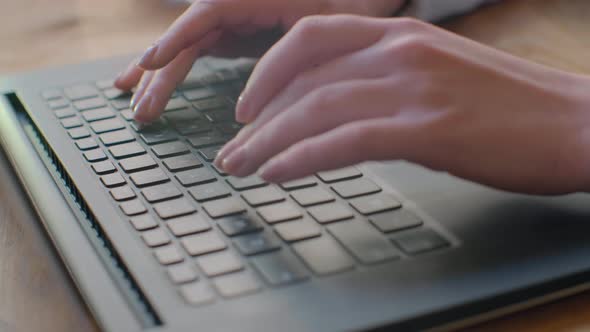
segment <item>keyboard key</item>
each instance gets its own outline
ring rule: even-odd
[[[60,91],[56,89],[49,89],[51,90],[47,90],[43,91],[41,95],[42,95],[43,99],[47,100],[47,101],[56,99],[61,98],[62,98],[62,95]]]
[[[292,190],[301,189],[314,186],[317,184],[315,177],[307,177],[300,179],[291,181],[281,184],[281,187],[285,190],[289,191]]]
[[[255,268],[271,286],[280,286],[297,282],[302,281],[308,278],[308,273],[303,265],[294,255],[287,251],[281,251],[281,252],[264,255],[254,258],[252,261]]]
[[[301,220],[291,221],[276,225],[275,228],[276,233],[285,241],[290,242],[294,242],[321,236],[321,228],[314,222],[308,219]]]
[[[106,98],[110,100],[118,99],[119,98],[129,97],[132,95],[129,92],[120,90],[116,88],[110,88],[104,90],[103,93]]]
[[[381,191],[381,188],[372,181],[368,179],[363,178],[355,180],[342,182],[334,184],[331,188],[340,196],[346,199],[361,196],[372,194],[376,193]]]
[[[280,244],[278,240],[273,234],[265,232],[260,233],[253,233],[244,235],[234,238],[234,242],[237,248],[241,254],[248,256],[278,250],[280,249]]]
[[[189,153],[190,151],[184,143],[179,141],[174,141],[176,142],[165,143],[153,146],[152,150],[158,158],[164,158],[176,156]]]
[[[97,162],[106,160],[108,158],[104,153],[102,150],[96,149],[98,150],[94,150],[88,151],[83,154],[85,158],[88,162]]]
[[[388,194],[379,194],[357,198],[350,201],[350,204],[360,213],[364,215],[368,215],[385,211],[397,209],[401,207],[401,203],[392,196]]]
[[[419,217],[405,209],[399,209],[397,210],[388,212],[371,216],[369,219],[378,229],[385,233],[396,232],[405,229],[417,227],[422,225],[423,223]]]
[[[116,171],[116,169],[114,165],[109,161],[101,161],[103,162],[98,162],[91,165],[92,168],[97,175],[103,175],[111,173]]]
[[[211,164],[211,166],[219,175],[223,176],[227,176],[229,174],[227,173],[216,166],[217,165]]]
[[[187,154],[189,155],[185,155],[174,157],[168,158],[163,161],[164,166],[170,171],[173,172],[183,171],[192,169],[197,168],[202,166],[202,164],[198,158],[191,154]]]
[[[224,144],[227,140],[219,134],[215,132],[210,133],[204,134],[188,137],[188,141],[194,148],[198,149],[211,146],[220,145]]]
[[[197,168],[199,169],[194,169],[177,173],[175,176],[176,178],[183,186],[188,187],[202,184],[212,182],[217,180],[215,176],[211,171],[206,168]]]
[[[184,198],[180,198],[174,200],[158,203],[154,205],[154,209],[160,218],[164,219],[168,219],[190,214],[194,213],[196,210],[190,203],[189,201]]]
[[[160,169],[151,169],[153,170],[142,171],[134,174],[130,176],[131,181],[138,187],[140,188],[159,184],[164,183],[169,181],[169,179],[165,173]]]
[[[77,117],[70,117],[62,120],[61,121],[62,126],[66,129],[68,129],[80,127],[83,125],[81,120]]]
[[[114,158],[119,159],[127,158],[144,154],[147,152],[138,142],[130,142],[132,143],[127,143],[110,147],[109,151]]]
[[[347,222],[339,223],[328,226],[328,231],[350,252],[360,261],[365,264],[375,264],[394,259],[401,258],[398,252],[391,243],[386,239],[376,230],[364,221],[355,220]]]
[[[147,210],[141,201],[140,201],[136,199],[135,200],[124,202],[120,204],[120,207],[124,214],[128,216],[132,216],[142,214],[146,212],[147,212]]]
[[[100,108],[89,110],[82,112],[82,117],[88,122],[92,122],[100,120],[108,119],[113,118],[115,117],[115,113],[108,107],[103,107],[101,108]]]
[[[146,188],[141,191],[146,200],[150,203],[162,202],[163,201],[181,197],[183,195],[181,191],[174,185],[170,183],[165,183],[167,184],[163,184]]]
[[[115,118],[116,119],[110,119],[97,121],[90,124],[91,129],[97,134],[101,134],[104,133],[118,130],[126,128],[125,127],[125,126],[120,120]]]
[[[98,146],[97,142],[92,138],[86,138],[76,141],[75,143],[78,148],[83,151],[97,148]]]
[[[226,122],[224,123],[218,123],[217,128],[224,134],[233,136],[239,132],[243,127],[243,125],[238,123],[232,122]],[[228,120],[232,121],[233,119]]]
[[[218,182],[213,182],[215,183],[210,183],[201,185],[190,189],[189,192],[192,197],[198,202],[201,203],[206,201],[218,199],[230,196],[231,194],[230,190],[223,184]]]
[[[202,120],[197,121],[192,121],[180,123],[175,123],[175,128],[181,135],[185,136],[193,134],[202,133],[206,133],[212,130],[212,126],[209,122]]]
[[[107,79],[105,80],[101,80],[96,82],[95,84],[99,89],[103,90],[108,89],[113,87],[115,81],[111,79]]]
[[[326,183],[330,183],[361,177],[362,173],[356,167],[350,166],[352,167],[347,167],[335,170],[329,171],[321,172],[317,174],[319,178]]]
[[[176,264],[168,267],[168,276],[173,282],[177,284],[181,284],[197,280],[198,276],[196,271],[191,265],[187,264]]]
[[[331,193],[320,187],[315,187],[311,188],[307,188],[291,192],[291,197],[299,204],[304,207],[325,203],[334,201],[335,199]]]
[[[247,213],[249,214],[243,214],[230,216],[217,220],[217,224],[224,234],[231,237],[260,231],[263,229],[258,217],[256,215]]]
[[[427,252],[450,246],[449,242],[431,229],[424,228],[422,229],[413,230],[397,234],[392,237],[392,240],[405,252],[413,255]]]
[[[130,221],[132,225],[136,230],[141,231],[152,229],[158,227],[158,225],[154,218],[151,215],[147,214],[143,214],[145,215],[136,216],[131,218]]]
[[[71,117],[76,115],[76,111],[72,108],[70,107],[66,107],[64,108],[58,109],[54,111],[54,113],[58,119],[61,119]]]
[[[340,203],[332,203],[330,204],[320,205],[309,208],[308,211],[313,218],[319,223],[324,224],[344,220],[353,218],[353,214],[348,207],[345,206]]]
[[[202,115],[195,110],[191,108],[186,108],[188,109],[184,109],[166,113],[163,115],[166,120],[173,125],[186,123],[195,121],[202,120]]]
[[[170,99],[165,107],[165,111],[171,111],[188,108],[190,105],[184,98],[178,97],[176,98],[172,98]]]
[[[121,160],[119,163],[121,167],[126,173],[130,173],[147,170],[158,166],[152,157],[148,155],[143,155],[141,156],[133,157]]]
[[[120,114],[126,121],[130,121],[134,120],[134,112],[130,109],[125,109],[121,111],[120,110]]]
[[[244,190],[252,189],[265,186],[268,184],[261,177],[254,175],[253,176],[243,177],[234,177],[232,176],[227,178],[226,180],[230,185],[234,189],[239,191]]]
[[[108,188],[111,188],[119,186],[126,184],[126,182],[124,178],[118,173],[115,173],[111,174],[105,175],[100,178],[102,183]]]
[[[228,298],[236,297],[253,293],[260,291],[261,287],[258,281],[253,277],[251,273],[244,271],[245,272],[236,273],[229,275],[220,277],[213,280],[213,283],[218,291],[223,297]]]
[[[216,95],[215,91],[211,89],[207,88],[198,88],[196,89],[192,89],[183,91],[183,93],[184,97],[190,101],[193,101],[206,98],[215,97]]]
[[[100,97],[96,97],[96,98],[85,99],[76,101],[73,102],[73,106],[80,111],[82,111],[103,107],[107,105],[105,101],[101,98]]]
[[[350,256],[336,243],[328,237],[323,237],[319,238],[296,243],[292,246],[295,252],[313,272],[319,275],[327,275],[346,271],[354,268],[354,262]]]
[[[119,98],[111,100],[111,104],[114,108],[119,110],[129,108],[130,104],[130,97],[122,97],[124,98]]]
[[[203,100],[196,101],[192,103],[193,107],[199,111],[203,112],[213,110],[226,108],[229,106],[227,102],[227,101],[222,98],[218,97],[212,97],[214,98],[201,99]]]
[[[123,201],[131,199],[136,197],[136,195],[134,191],[128,186],[124,186],[110,190],[111,196],[117,201]]]
[[[53,110],[62,108],[66,107],[70,105],[69,101],[64,98],[57,98],[59,99],[55,99],[48,102],[48,106]]]
[[[167,221],[167,225],[171,231],[175,236],[180,237],[187,235],[203,232],[211,229],[211,227],[207,221],[202,218],[199,214],[190,214],[192,215],[183,216],[178,218],[172,219]]]
[[[218,152],[221,150],[222,146],[215,146],[213,147],[204,148],[200,150],[199,149],[199,154],[207,161],[212,162],[216,157]]]
[[[145,143],[149,145],[158,144],[177,140],[176,134],[169,130],[163,130],[159,131],[147,131],[141,132],[140,136]]]
[[[148,247],[156,247],[164,245],[170,243],[170,238],[166,232],[160,228],[156,228],[156,229],[146,231],[142,233],[142,238]]]
[[[280,191],[273,187],[269,186],[270,187],[266,187],[249,190],[242,193],[242,197],[250,206],[257,207],[263,205],[279,202],[285,200],[284,196]]]
[[[162,247],[155,249],[154,254],[159,263],[163,265],[168,265],[181,262],[185,259],[182,254],[174,245],[167,245],[169,246]]]
[[[201,305],[214,302],[215,298],[215,295],[208,285],[202,282],[195,282],[181,286],[180,292],[187,303],[193,305]]]
[[[127,130],[120,130],[111,132],[100,135],[99,137],[105,146],[109,146],[126,143],[135,141],[135,137]]]
[[[90,137],[90,133],[86,128],[82,127],[78,128],[76,128],[68,130],[68,132],[69,136],[73,139],[80,139]]]
[[[84,84],[74,86],[65,88],[64,91],[65,95],[71,100],[78,100],[85,99],[98,96],[98,90],[94,87],[90,85]]]
[[[221,125],[221,123],[228,123],[234,120],[234,113],[230,111],[226,110],[219,109],[217,110],[210,111],[206,113],[205,112],[205,116],[208,121],[216,124]],[[240,130],[240,126],[235,126],[236,130]],[[231,132],[235,132],[235,129],[234,131]],[[225,134],[225,131],[221,131],[224,132]]]
[[[300,210],[295,206],[291,203],[285,202],[269,206],[262,207],[257,210],[258,214],[269,224],[273,224],[290,220],[301,218],[302,214]]]
[[[225,198],[207,202],[203,203],[202,206],[203,208],[211,218],[218,218],[230,215],[235,214],[241,213],[246,211],[245,205],[238,199],[234,197],[228,197],[230,198]]]
[[[214,232],[207,232],[205,233],[197,234],[181,238],[181,242],[186,251],[192,256],[196,256],[215,252],[223,250],[227,248],[227,244]]]
[[[242,270],[244,266],[239,258],[235,254],[230,251],[222,251],[224,252],[215,253],[202,256],[197,258],[197,263],[199,266],[208,277],[214,277]]]

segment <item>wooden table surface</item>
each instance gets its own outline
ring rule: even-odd
[[[47,66],[63,64],[140,51],[152,42],[182,10],[184,6],[161,0],[0,0],[0,75]],[[0,153],[0,331],[18,332],[41,331],[53,332],[94,331],[98,330],[44,232],[26,205],[20,198],[23,194]],[[574,72],[590,74],[590,0],[506,0],[502,3],[448,23],[446,27],[461,34],[511,53],[545,64]],[[470,328],[469,331],[575,331],[590,330],[590,293],[585,293]]]

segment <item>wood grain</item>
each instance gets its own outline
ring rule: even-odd
[[[0,1],[0,74],[17,72],[52,65],[57,65],[140,51],[158,37],[182,10],[183,6],[159,0],[19,0],[15,1]],[[18,332],[39,331],[55,332],[92,331],[98,330],[74,287],[50,242],[29,208],[20,198],[23,194],[4,158],[0,154],[0,331]],[[488,7],[468,16],[448,22],[445,27],[473,39],[522,57],[544,64],[577,73],[590,74],[590,0],[506,0],[500,4]],[[517,331],[521,332],[544,331],[580,331],[590,329],[590,293],[586,293],[470,328],[469,331]]]

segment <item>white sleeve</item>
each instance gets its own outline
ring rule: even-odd
[[[413,16],[426,21],[437,21],[450,16],[467,12],[483,4],[497,1],[495,0],[411,0],[412,2],[407,10],[404,14],[406,15]]]

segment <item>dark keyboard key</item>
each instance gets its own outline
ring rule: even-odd
[[[183,194],[177,187],[170,183],[165,183],[167,184],[163,184],[146,188],[141,191],[143,195],[149,203],[153,203],[160,202],[172,199],[181,197]]]
[[[109,151],[114,158],[119,159],[127,158],[131,157],[145,154],[146,150],[137,142],[130,142],[132,143],[127,143],[110,147]]]
[[[131,93],[117,89],[118,88],[110,88],[103,91],[104,96],[108,99],[111,100],[120,98],[129,97],[131,96]]]
[[[238,199],[234,197],[229,197],[203,203],[202,205],[204,209],[211,218],[218,218],[235,214],[238,214],[246,211],[245,205]]]
[[[229,174],[227,173],[215,165],[213,164],[211,164],[211,166],[219,175],[223,176],[227,176]]]
[[[91,165],[92,168],[97,175],[103,175],[111,173],[116,171],[116,169],[114,165],[109,161],[101,161],[103,162],[98,162]]]
[[[156,247],[168,244],[171,241],[170,238],[166,232],[160,228],[155,229],[146,231],[142,233],[142,238],[148,247]]]
[[[47,100],[47,101],[56,99],[61,98],[63,97],[61,92],[59,90],[55,89],[49,89],[51,90],[47,90],[43,91],[41,95],[42,95],[43,99]]]
[[[214,110],[216,111],[212,111],[205,113],[205,116],[208,121],[212,123],[219,124],[233,121],[234,119],[234,113],[226,110]],[[234,132],[236,131],[231,131]]]
[[[245,234],[250,233],[261,231],[263,228],[257,216],[250,214],[241,214],[227,217],[217,220],[217,224],[224,234],[231,237]]]
[[[206,133],[212,130],[212,127],[210,123],[203,120],[197,121],[192,121],[180,123],[175,123],[175,128],[181,135],[185,136],[193,134],[202,133]]]
[[[138,187],[140,188],[149,186],[164,183],[169,181],[169,179],[163,171],[159,169],[154,169],[135,173],[130,176],[131,181]]]
[[[125,126],[120,120],[115,118],[116,119],[99,120],[101,121],[94,122],[90,124],[91,129],[97,134],[100,134],[113,131],[119,130],[125,128]]]
[[[350,201],[350,204],[360,213],[364,215],[368,215],[380,212],[397,209],[401,207],[401,203],[392,196],[388,194],[379,194],[357,198]]]
[[[116,131],[102,134],[102,135],[98,136],[105,146],[109,146],[126,143],[135,141],[135,137],[127,130],[118,130]]]
[[[302,214],[300,210],[290,202],[281,203],[268,206],[262,207],[257,210],[258,213],[267,223],[272,224],[295,219],[301,218]]]
[[[409,254],[418,254],[427,252],[446,247],[450,245],[448,241],[434,231],[430,229],[423,228],[423,229],[412,230],[394,235],[392,239],[403,251]]]
[[[255,175],[246,177],[236,177],[232,176],[227,178],[226,180],[230,185],[234,189],[239,191],[244,190],[252,189],[265,186],[268,184],[263,179]]]
[[[256,207],[273,203],[279,202],[285,200],[285,199],[282,193],[274,187],[269,186],[267,187],[259,188],[250,190],[243,192],[241,196],[250,206]]]
[[[361,177],[362,173],[356,167],[350,166],[352,167],[347,167],[335,170],[329,171],[321,172],[317,174],[319,178],[326,183],[330,183]]]
[[[212,162],[216,157],[219,151],[221,150],[222,146],[215,146],[213,147],[204,148],[200,150],[199,149],[199,154],[207,161]]]
[[[175,236],[180,237],[187,235],[204,232],[209,230],[212,228],[207,221],[198,214],[192,214],[173,219],[167,221],[167,225],[171,231]]]
[[[235,254],[230,251],[225,251],[223,252],[215,253],[202,256],[197,258],[197,263],[203,272],[209,277],[214,277],[233,272],[236,272],[244,269],[244,266],[239,258]]]
[[[128,158],[123,160],[119,163],[121,167],[126,173],[130,173],[147,170],[153,168],[157,167],[157,164],[151,156],[147,155],[140,156]]]
[[[111,79],[107,79],[105,80],[101,80],[96,82],[95,84],[99,89],[103,90],[108,89],[113,87],[115,81]]]
[[[229,189],[221,183],[217,182],[213,183],[205,184],[190,189],[189,192],[196,201],[200,203],[212,200],[226,197],[232,195]]]
[[[307,210],[313,218],[318,222],[324,224],[344,220],[353,218],[353,214],[348,207],[345,206],[340,203],[332,203],[328,204],[322,205],[312,207]]]
[[[288,191],[292,190],[301,189],[314,186],[317,184],[315,177],[308,177],[300,179],[291,181],[283,183],[280,185],[284,190],[288,190]]]
[[[234,238],[234,242],[238,250],[244,255],[248,256],[278,250],[280,249],[280,244],[278,240],[272,234],[263,232],[261,233],[255,233],[244,235]]]
[[[66,107],[64,108],[58,109],[54,111],[54,113],[58,119],[61,119],[71,117],[76,115],[76,111],[72,108],[70,107]]]
[[[105,175],[101,177],[101,181],[107,188],[111,188],[119,186],[126,184],[126,182],[124,178],[118,173],[115,173],[111,174]]]
[[[400,258],[399,254],[390,241],[385,238],[376,230],[364,221],[355,220],[347,222],[339,223],[328,226],[328,231],[351,253],[360,261],[365,264],[375,264],[394,259]]]
[[[192,169],[197,168],[202,166],[202,164],[198,158],[191,154],[187,154],[189,155],[185,155],[174,157],[168,158],[163,161],[164,166],[170,171],[173,172],[183,171]]]
[[[197,101],[196,101],[191,104],[199,111],[207,111],[226,108],[229,106],[227,102],[227,101],[222,98],[218,97],[214,97],[212,98],[204,99]]]
[[[112,106],[117,109],[119,110],[129,108],[130,104],[130,97],[125,97],[127,98],[120,98],[114,99],[110,101]]]
[[[88,162],[97,162],[106,160],[108,158],[104,153],[102,150],[96,149],[98,150],[94,150],[88,151],[83,154],[85,158]]]
[[[141,132],[140,136],[145,143],[149,145],[158,144],[177,140],[176,134],[170,130],[163,130],[159,131],[147,131]]]
[[[165,143],[153,146],[152,150],[158,158],[164,158],[176,156],[189,153],[190,152],[185,143],[178,141],[174,141],[176,142]]]
[[[422,225],[423,223],[419,217],[405,209],[399,209],[397,210],[371,216],[369,219],[378,229],[385,233],[396,232],[404,229],[417,227]]]
[[[257,292],[261,289],[259,282],[253,277],[251,273],[245,271],[238,273],[234,273],[230,275],[220,277],[213,280],[213,283],[218,291],[222,296],[226,298],[230,298],[249,294]]]
[[[69,136],[73,139],[80,139],[90,137],[90,133],[86,128],[82,127],[78,128],[76,128],[68,130],[68,132]]]
[[[306,218],[305,219],[292,221],[287,222],[279,224],[274,227],[277,234],[284,240],[288,242],[294,242],[321,236],[321,228],[314,222]]]
[[[225,122],[226,123],[221,123],[217,125],[217,128],[224,134],[233,136],[239,132],[243,127],[241,124],[233,122]],[[228,120],[232,121],[233,119]]]
[[[180,250],[173,245],[169,245],[167,246],[158,248],[154,250],[154,254],[159,263],[163,265],[168,265],[177,263],[182,262],[184,258]]]
[[[76,141],[75,143],[78,148],[83,151],[97,148],[98,146],[97,142],[92,138],[86,138]]]
[[[123,201],[131,199],[136,197],[136,195],[134,191],[128,186],[124,186],[116,188],[115,188],[111,190],[110,191],[111,196],[117,201]]]
[[[187,264],[177,264],[169,267],[168,270],[168,275],[171,280],[177,284],[181,284],[197,280],[198,276],[196,271],[191,265]]]
[[[107,105],[105,101],[101,98],[100,97],[96,97],[94,98],[86,99],[75,101],[72,103],[74,107],[80,111],[82,111],[103,107]]]
[[[350,256],[336,243],[328,237],[325,236],[320,238],[305,241],[296,243],[292,246],[295,252],[313,272],[319,275],[327,275],[346,271],[354,268],[354,262]]]
[[[61,121],[62,126],[66,129],[68,129],[80,127],[83,125],[81,120],[77,117],[70,117],[62,120]]]
[[[173,125],[181,124],[195,121],[202,120],[202,115],[198,112],[191,108],[189,109],[184,109],[166,113],[163,115],[166,120]]]
[[[299,204],[304,207],[325,203],[334,201],[335,199],[331,193],[324,189],[320,187],[314,187],[312,188],[308,188],[295,191],[291,192],[291,197]]]
[[[227,245],[216,233],[211,231],[205,233],[197,234],[181,238],[181,242],[186,251],[192,256],[202,255],[219,251],[226,249]]]
[[[60,98],[58,99],[52,100],[48,102],[48,106],[52,109],[58,109],[66,107],[70,105],[69,101],[64,98]]]
[[[108,107],[101,107],[103,108],[99,108],[86,111],[82,112],[82,117],[88,122],[92,122],[100,120],[108,119],[113,118],[115,117],[115,113]]]
[[[190,105],[185,99],[181,97],[176,97],[178,98],[172,98],[170,99],[165,107],[165,111],[171,111],[188,108]]]
[[[188,141],[193,147],[198,149],[211,146],[224,144],[227,140],[216,132],[212,132],[210,133],[204,134],[188,137]]]
[[[64,91],[65,95],[71,100],[77,100],[90,98],[98,96],[98,91],[94,86],[83,84],[85,85],[78,85],[70,87],[65,88]]]
[[[120,204],[120,207],[124,214],[128,216],[132,216],[145,213],[147,210],[145,206],[139,200],[135,199],[136,200],[128,201],[124,202]]]
[[[160,218],[164,219],[168,219],[182,216],[194,213],[197,210],[184,198],[180,198],[173,200],[167,201],[155,204],[154,209]]]
[[[180,292],[187,303],[193,305],[202,305],[214,302],[215,298],[214,292],[210,289],[208,285],[202,282],[195,282],[181,286]]]
[[[347,199],[350,198],[372,194],[376,193],[381,191],[381,188],[371,180],[365,178],[337,183],[332,185],[332,189],[340,196]]]
[[[154,218],[150,215],[148,214],[142,214],[144,215],[136,216],[131,218],[130,221],[132,225],[136,230],[141,231],[152,229],[158,227],[158,225]]]
[[[197,168],[199,169],[194,169],[177,173],[175,176],[176,178],[183,186],[188,187],[192,186],[206,183],[216,181],[216,177],[209,169],[205,168]]]
[[[214,90],[207,88],[197,88],[195,89],[185,90],[184,89],[183,94],[185,98],[191,101],[213,97],[215,97],[216,94]]]
[[[127,121],[131,121],[134,120],[134,112],[130,109],[125,109],[121,111],[120,112],[121,116]]]
[[[302,281],[308,278],[308,274],[302,263],[293,255],[289,252],[285,251],[261,256],[253,258],[253,264],[256,269],[271,286],[279,286]]]

